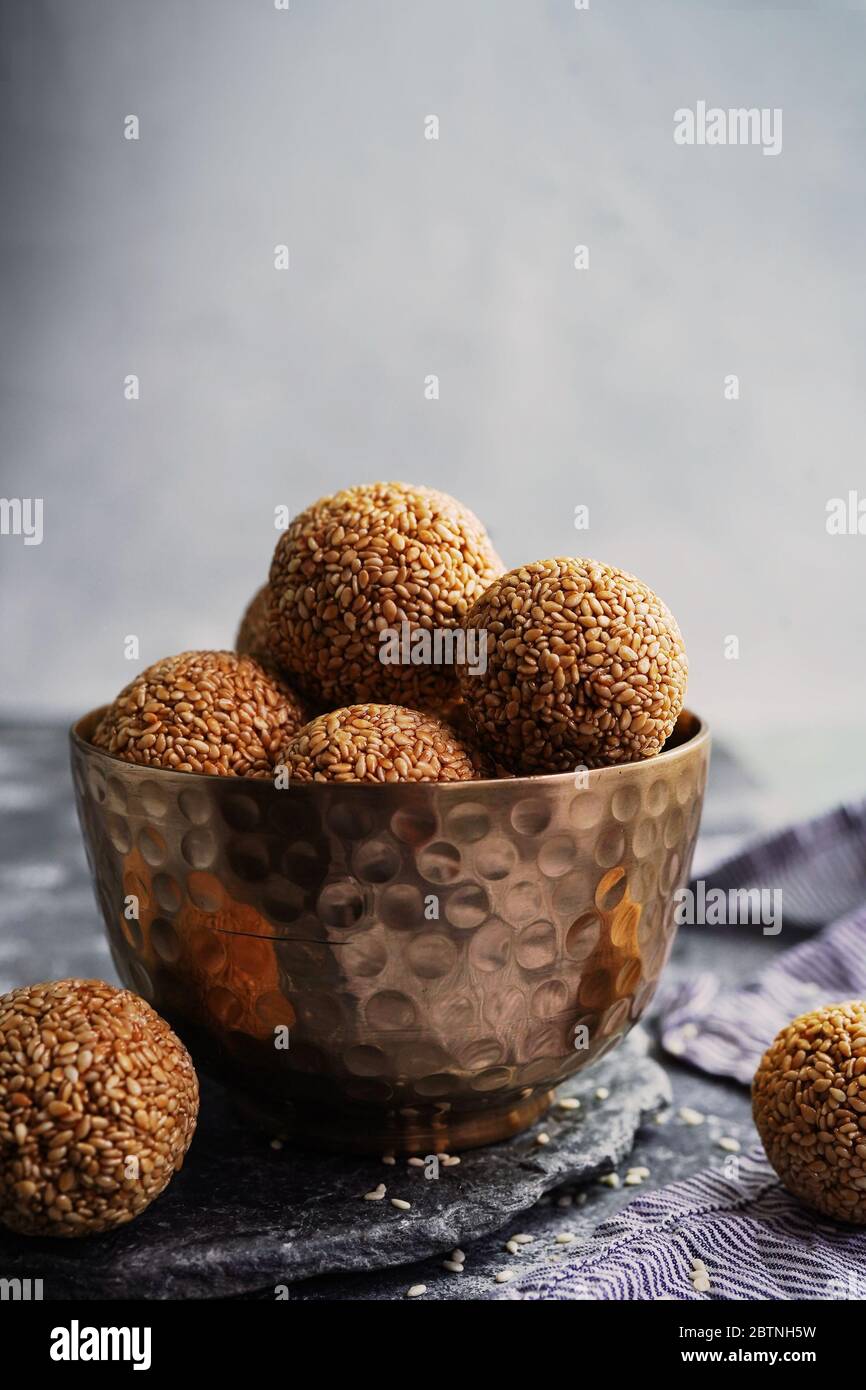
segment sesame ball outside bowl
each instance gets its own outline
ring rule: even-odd
[[[753,1079],[752,1096],[755,1123],[768,1158],[785,1187],[803,1202],[826,1216],[866,1226],[866,1002],[858,1000],[825,1007],[800,1016],[783,1028],[764,1055]]]
[[[478,757],[450,726],[434,716],[400,706],[363,704],[340,709],[316,718],[295,734],[285,747],[280,760],[288,770],[290,778],[301,781],[372,782],[473,780],[479,776]]]
[[[195,1130],[199,1097],[196,1073],[186,1049],[164,1021],[139,996],[100,981],[70,979],[22,987],[0,997],[0,1224],[26,1235],[78,1237],[109,1230],[131,1220],[159,1196],[181,1166]]]
[[[470,610],[464,625],[487,635],[486,670],[480,674],[459,668],[460,689],[483,745],[495,760],[516,773],[544,773],[625,763],[657,754],[670,736],[683,705],[687,679],[687,663],[682,637],[673,615],[653,591],[630,574],[590,559],[557,558],[517,567],[493,582]]]
[[[134,678],[104,713],[91,739],[95,746],[124,761],[178,771],[228,776],[271,777],[275,756],[287,736],[303,725],[307,716],[303,704],[290,687],[250,657],[226,651],[189,651],[159,661]]]
[[[457,696],[455,666],[446,662],[383,663],[381,633],[458,628],[473,601],[503,569],[481,522],[456,499],[430,488],[381,482],[353,487],[318,501],[298,516],[277,543],[271,568],[270,646],[275,662],[320,709],[372,701],[440,710]]]

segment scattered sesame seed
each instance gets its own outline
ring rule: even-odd
[[[399,1210],[404,1211],[411,1209],[411,1203],[403,1199],[395,1198],[390,1198],[391,1205]]]
[[[567,1111],[573,1111],[579,1109],[581,1104],[579,1099],[572,1097],[565,1097],[557,1100],[556,1104],[557,1108]]]
[[[458,1247],[451,1252],[450,1259],[455,1262],[460,1263],[465,1262],[466,1256],[464,1252]]]
[[[381,1160],[384,1165],[394,1166],[396,1163],[396,1157],[392,1154],[383,1155]]]
[[[425,1167],[425,1160],[416,1156],[408,1157],[407,1165],[413,1167]]]
[[[679,1108],[678,1115],[680,1119],[685,1125],[692,1126],[697,1126],[703,1124],[706,1116],[701,1112],[688,1106]]]
[[[451,1260],[447,1260],[443,1262],[442,1267],[447,1271],[454,1273],[464,1273],[464,1266],[462,1262]]]
[[[278,1151],[282,1150],[283,1146],[283,1142],[278,1138],[275,1138],[270,1141],[270,1146],[272,1150]]]
[[[413,1298],[421,1296],[427,1292],[427,1286],[423,1284],[417,1284],[410,1287],[407,1291],[406,1296],[410,1298]]]
[[[703,1292],[709,1291],[711,1287],[709,1278],[704,1275],[699,1275],[692,1280],[693,1287],[696,1291]]]
[[[596,1089],[595,1094],[596,1099],[600,1101],[604,1101],[609,1098],[610,1093],[609,1088],[601,1086]]]
[[[735,1138],[728,1136],[724,1136],[718,1139],[718,1146],[727,1152],[736,1153],[740,1151],[741,1147],[740,1142]]]
[[[495,1276],[495,1281],[498,1283],[503,1284],[510,1281],[514,1276],[514,1272],[511,1268],[506,1268],[499,1271]]]
[[[644,1166],[635,1166],[629,1168],[624,1179],[624,1185],[629,1186],[640,1185],[644,1180],[650,1176],[650,1170]]]
[[[536,1239],[532,1235],[525,1233],[519,1233],[510,1238],[519,1245],[526,1245],[532,1243]]]
[[[555,1239],[557,1244],[563,1245],[567,1245],[573,1242],[576,1238],[574,1234],[570,1232],[560,1232]]]
[[[550,1135],[545,1132],[541,1132],[536,1136],[535,1143],[539,1146],[545,1146],[550,1143]]]
[[[602,1176],[599,1180],[600,1183],[611,1188],[620,1188],[620,1177],[614,1172]]]
[[[516,1241],[510,1240],[505,1243],[505,1248],[507,1252],[513,1255],[517,1255],[521,1253],[521,1248]]]
[[[445,1154],[440,1157],[440,1164],[445,1167],[458,1166],[461,1162],[461,1156]]]
[[[569,1194],[560,1195],[556,1200],[556,1206],[560,1208],[570,1208],[573,1204],[573,1196]]]
[[[373,1189],[364,1194],[364,1200],[371,1201],[380,1201],[386,1196],[386,1188],[384,1183],[380,1183]]]

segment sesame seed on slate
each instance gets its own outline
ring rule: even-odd
[[[705,1115],[701,1112],[691,1107],[686,1106],[679,1108],[678,1115],[682,1123],[688,1126],[697,1126],[703,1124],[705,1120]]]

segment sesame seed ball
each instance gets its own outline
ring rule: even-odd
[[[315,718],[296,734],[285,747],[279,761],[287,767],[291,780],[352,782],[443,781],[471,780],[479,776],[478,758],[449,725],[432,715],[396,705],[359,704],[343,708]]]
[[[783,1028],[763,1057],[752,1082],[753,1118],[770,1162],[787,1190],[824,1215],[858,1224],[866,1224],[866,1002],[857,1000],[825,1007],[800,1016]]]
[[[446,494],[425,487],[381,482],[353,487],[318,501],[297,517],[277,542],[270,573],[271,602],[270,644],[275,662],[317,706],[327,708],[371,700],[438,709],[457,695],[454,664],[385,664],[380,660],[382,631],[408,631],[457,628],[473,601],[503,569],[482,524],[467,508]]]
[[[269,585],[265,584],[257,590],[245,609],[235,640],[235,649],[238,654],[247,655],[267,667],[271,660],[268,645],[268,601]]]
[[[307,711],[291,689],[252,658],[230,652],[192,651],[159,661],[137,676],[105,711],[93,734],[92,744],[123,760],[170,770],[223,775],[271,777],[274,757],[286,737],[304,724]]]
[[[195,1130],[199,1097],[196,1073],[188,1053],[168,1025],[139,996],[99,981],[70,979],[19,988],[0,997],[0,1223],[21,1234],[78,1237],[105,1231],[131,1220],[159,1196],[181,1166]]]
[[[471,608],[464,624],[487,634],[486,672],[473,675],[467,667],[459,668],[460,689],[483,745],[496,761],[514,772],[542,773],[628,762],[657,754],[671,733],[683,703],[687,677],[687,662],[681,635],[673,615],[652,590],[631,575],[591,559],[557,558],[519,567],[496,579]]]

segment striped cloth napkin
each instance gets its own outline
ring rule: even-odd
[[[782,1027],[796,1015],[823,1005],[866,995],[866,801],[857,807],[844,807],[773,836],[727,862],[706,879],[706,890],[763,889],[781,896],[782,932],[774,939],[780,946],[790,928],[801,938],[800,944],[779,952],[773,963],[753,982],[722,990],[715,975],[696,976],[662,1001],[661,1040],[668,1052],[715,1076],[728,1076],[748,1086],[763,1052]],[[733,924],[723,929],[733,934],[745,928]],[[682,930],[701,931],[701,926],[686,926]]]
[[[714,1170],[639,1196],[596,1230],[575,1258],[506,1285],[496,1299],[520,1297],[525,1300],[691,1300],[709,1297],[722,1300],[859,1299],[866,1297],[866,1234],[826,1220],[804,1208],[782,1188],[762,1154],[738,1156],[738,1177],[733,1180]],[[694,1261],[707,1262],[711,1270],[711,1288],[707,1293],[693,1288]]]
[[[531,1299],[866,1299],[866,1231],[832,1222],[803,1207],[781,1187],[759,1146],[721,1171],[707,1170],[689,1179],[641,1194],[599,1228],[573,1258],[546,1272],[515,1280],[501,1296]],[[866,996],[866,801],[774,835],[727,862],[706,879],[706,889],[764,888],[782,892],[783,934],[792,926],[801,938],[798,944],[782,951],[754,982],[723,989],[715,977],[705,974],[680,986],[661,1008],[661,1043],[671,1054],[707,1072],[749,1084],[763,1052],[782,1026],[797,1014],[825,1004]],[[704,1261],[712,1255],[711,1290],[693,1289],[694,1260]]]

